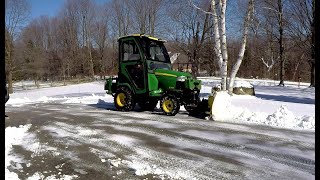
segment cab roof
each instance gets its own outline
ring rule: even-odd
[[[149,39],[157,41],[166,42],[166,41],[159,38],[156,38],[149,35],[143,34],[130,34],[132,35],[123,36],[119,38],[118,39],[118,40],[129,37],[145,37]]]

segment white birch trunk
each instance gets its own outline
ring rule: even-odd
[[[246,17],[244,23],[244,29],[243,34],[241,47],[239,52],[237,60],[232,69],[230,76],[230,80],[228,90],[231,94],[233,91],[234,81],[237,73],[242,62],[246,46],[247,36],[248,36],[249,26],[251,18],[251,16],[253,13],[254,4],[254,0],[249,0],[247,12]]]
[[[214,49],[215,53],[218,58],[218,62],[220,73],[221,76],[222,72],[222,62],[223,60],[221,50],[221,46],[219,30],[219,23],[216,10],[215,0],[211,0],[211,6],[213,18],[214,27],[215,40],[215,44]]]
[[[226,6],[227,0],[220,0],[220,7],[221,11],[220,18],[220,34],[221,38],[222,56],[222,68],[220,72],[221,72],[221,82],[222,90],[226,90],[227,88],[227,67],[228,61],[227,46],[226,33],[225,18]]]
[[[221,39],[219,31],[219,20],[217,15],[216,4],[215,0],[211,0],[211,6],[213,18],[213,22],[214,38],[214,51],[218,60],[219,69],[221,80],[221,84],[223,84],[224,83],[223,78],[222,79],[224,73],[223,72],[224,67],[223,64],[223,59],[221,49]]]

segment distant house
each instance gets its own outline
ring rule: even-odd
[[[189,62],[188,57],[187,55],[183,54],[179,54],[175,59],[173,58],[176,53],[170,57],[172,57],[172,60],[171,61],[173,70],[181,71],[186,72],[187,72],[191,73],[192,63]]]

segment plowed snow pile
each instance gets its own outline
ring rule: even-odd
[[[315,118],[309,116],[295,117],[293,113],[290,111],[288,109],[285,105],[281,105],[274,113],[269,115],[266,113],[256,113],[244,108],[232,105],[231,101],[231,97],[226,91],[220,91],[222,92],[217,92],[212,106],[212,116],[214,120],[218,121],[233,122],[238,122],[236,123],[242,122],[262,124],[279,127],[283,128],[298,129],[315,129]]]

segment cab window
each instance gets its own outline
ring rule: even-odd
[[[122,59],[124,61],[136,61],[141,59],[140,56],[139,49],[137,45],[134,40],[129,40],[122,43],[123,48]]]

